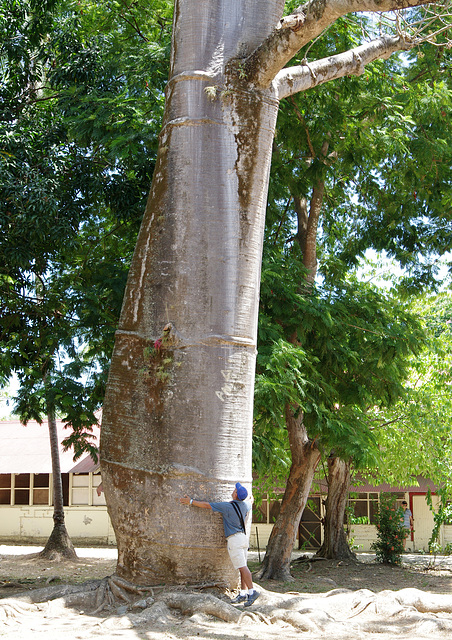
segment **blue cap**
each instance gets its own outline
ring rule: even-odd
[[[236,486],[238,500],[242,500],[241,501],[246,499],[248,495],[248,492],[246,488],[239,483],[236,483],[235,488]]]

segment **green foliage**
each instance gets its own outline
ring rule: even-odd
[[[399,55],[369,65],[361,77],[348,78],[293,97],[281,103],[273,153],[266,232],[266,253],[263,264],[258,366],[256,384],[255,439],[284,427],[284,403],[298,404],[310,437],[328,454],[331,447],[363,469],[372,467],[387,474],[384,481],[429,466],[416,464],[412,443],[399,449],[389,439],[402,423],[396,418],[391,429],[391,418],[403,407],[404,427],[413,429],[413,414],[418,413],[431,433],[441,410],[422,410],[410,365],[417,361],[422,372],[427,328],[412,309],[398,298],[394,288],[383,291],[362,282],[358,284],[350,274],[370,248],[384,252],[405,268],[405,276],[396,286],[404,295],[437,285],[436,257],[451,246],[447,226],[450,215],[448,170],[451,150],[450,107],[450,54],[444,49],[436,57],[431,48],[423,60],[413,52],[411,66]],[[293,203],[304,200],[308,214],[313,191],[321,183],[325,190],[317,232],[317,292],[307,290],[297,248],[306,220]],[[348,16],[337,21],[322,37],[307,46],[291,64],[298,64],[350,48],[360,41],[362,30],[374,28],[365,16]],[[424,441],[417,436],[416,448],[427,462],[430,440],[439,446],[442,436],[431,435]],[[287,12],[296,7],[295,3],[286,3]],[[444,367],[443,385],[450,368]],[[284,370],[284,353],[290,353]],[[441,464],[445,476],[448,461]]]
[[[396,507],[396,497],[393,493],[380,493],[380,500],[376,515],[377,537],[377,542],[372,543],[371,547],[376,553],[377,562],[399,565],[401,564],[401,558],[404,548],[404,541],[407,535],[406,531],[403,527],[403,510]]]
[[[272,226],[271,242],[284,242],[294,234],[293,197],[309,198],[318,179],[325,182],[325,195],[319,227],[317,252],[320,272],[328,281],[337,281],[364,256],[369,248],[384,252],[405,268],[405,276],[398,286],[408,295],[438,285],[437,257],[451,248],[450,219],[451,187],[448,170],[452,154],[450,50],[426,46],[427,55],[422,58],[413,52],[408,66],[405,56],[393,56],[387,61],[379,60],[368,66],[362,76],[343,79],[295,96],[283,102],[279,111],[271,174],[268,218]],[[297,64],[306,56],[308,62],[355,45],[363,30],[372,28],[365,16],[349,16],[339,20],[317,41],[308,45],[292,63]],[[326,157],[321,152],[327,143]]]
[[[450,481],[450,470],[452,463],[452,443],[450,426],[452,418],[452,399],[448,390],[450,386],[452,367],[452,300],[449,292],[445,292],[437,296],[422,296],[412,302],[412,308],[422,323],[427,337],[426,347],[418,355],[414,354],[409,363],[409,371],[404,397],[390,409],[375,410],[373,417],[374,429],[382,453],[379,464],[372,474],[376,482],[383,481],[395,484],[414,483],[416,476],[428,477],[438,486],[442,487],[449,500],[452,495],[452,489]]]
[[[102,402],[113,342],[129,265],[152,176],[163,105],[163,88],[167,75],[172,3],[156,0],[126,7],[123,3],[78,1],[69,3],[0,0],[0,26],[4,26],[0,54],[0,376],[6,379],[15,371],[20,382],[16,409],[24,422],[32,418],[39,420],[50,411],[56,411],[70,428],[65,444],[74,446],[77,457],[85,450],[95,456],[90,430]]]
[[[328,453],[333,449],[343,459],[353,459],[355,466],[362,467],[374,466],[378,453],[373,424],[373,408],[391,406],[404,392],[403,383],[407,374],[410,354],[419,352],[423,341],[423,332],[420,325],[404,305],[386,293],[351,277],[334,287],[302,288],[304,272],[297,250],[280,251],[266,247],[262,273],[261,302],[259,321],[259,338],[255,394],[255,468],[261,474],[268,468],[282,477],[287,473],[288,459],[280,453],[285,440],[280,432],[285,430],[285,410],[288,405],[298,407],[303,413],[309,437],[316,440],[322,450]],[[272,443],[277,454],[275,461],[271,459]],[[258,449],[265,444],[265,452]]]

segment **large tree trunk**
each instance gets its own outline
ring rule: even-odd
[[[320,453],[315,443],[309,439],[303,421],[303,412],[288,406],[286,410],[286,422],[288,430],[292,460],[290,472],[277,521],[273,527],[263,562],[259,571],[259,578],[282,580],[286,581],[290,579],[290,566],[291,554],[294,547],[298,530],[300,519],[308,499],[316,467],[320,459]]]
[[[67,531],[65,524],[64,506],[62,480],[60,465],[59,447],[56,420],[54,411],[50,410],[48,414],[48,423],[51,451],[53,486],[53,505],[54,503],[53,518],[54,524],[52,532],[40,556],[49,559],[58,559],[62,558],[73,559],[78,558]]]
[[[346,462],[335,456],[331,455],[328,459],[328,494],[326,502],[326,509],[324,525],[324,538],[323,543],[316,555],[320,557],[331,559],[343,559],[355,557],[349,546],[344,529],[345,510],[347,505],[350,483],[350,472],[351,462]]]
[[[106,497],[118,544],[118,574],[137,583],[218,581],[236,584],[237,578],[228,559],[220,517],[178,504],[184,494],[207,500],[229,499],[236,480],[251,488],[251,451],[252,413],[261,257],[269,166],[278,104],[270,90],[257,91],[239,79],[238,85],[228,84],[225,67],[227,60],[251,52],[270,32],[282,12],[283,0],[272,2],[273,10],[260,11],[260,0],[176,1],[173,50],[165,116],[154,178],[129,277],[112,362],[104,407],[101,440],[101,466]]]

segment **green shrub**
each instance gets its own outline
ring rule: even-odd
[[[403,527],[403,509],[396,507],[396,495],[389,493],[382,493],[380,496],[380,502],[376,516],[377,536],[377,541],[370,546],[376,553],[377,561],[384,563],[397,565],[401,564],[401,558],[404,548],[404,541],[407,535],[407,531]]]

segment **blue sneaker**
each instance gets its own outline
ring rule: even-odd
[[[231,603],[234,604],[241,603],[246,601],[248,596],[239,594],[235,598],[231,600]]]
[[[260,595],[260,592],[254,590],[253,593],[248,595],[245,603],[244,606],[247,607],[251,606]]]

